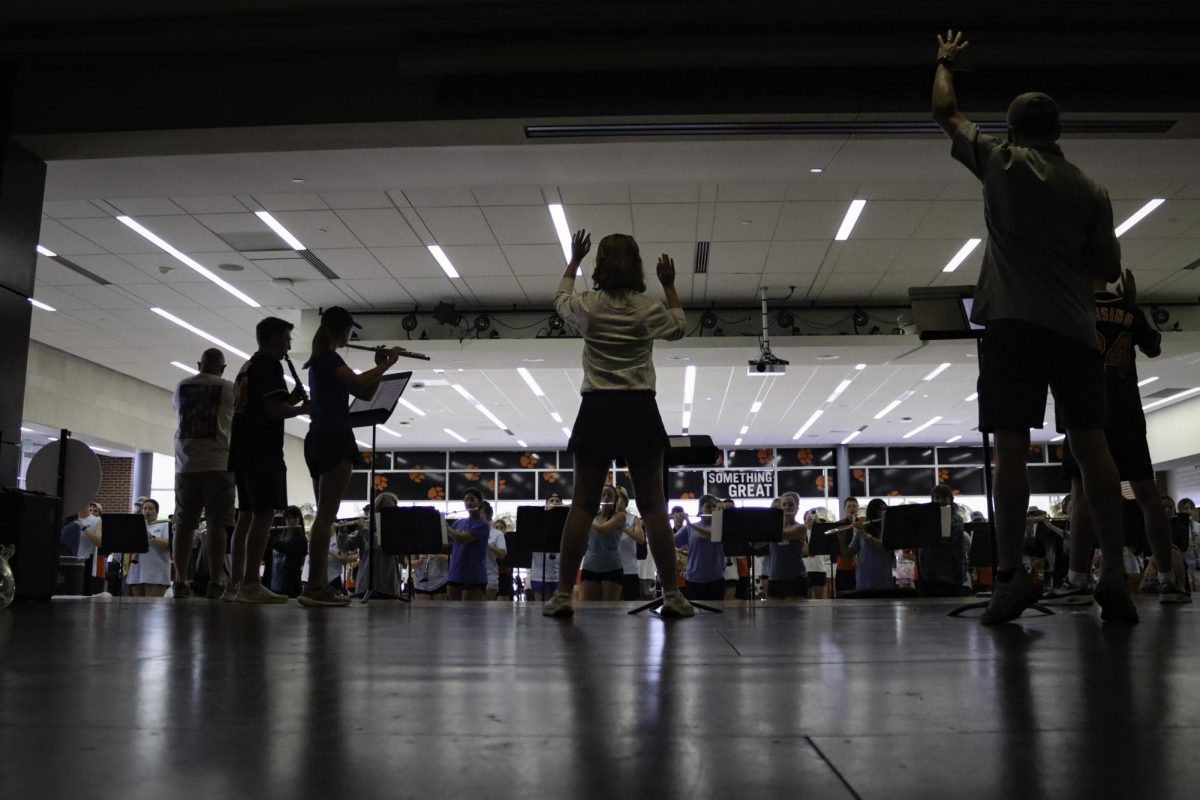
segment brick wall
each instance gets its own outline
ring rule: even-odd
[[[96,498],[107,512],[128,513],[132,502],[133,470],[134,459],[130,458],[109,457],[98,455],[100,461],[102,477],[99,491]]]

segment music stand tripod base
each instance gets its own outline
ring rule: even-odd
[[[645,611],[649,611],[653,614],[660,617],[662,616],[659,610],[664,603],[664,595],[660,594],[652,600],[641,605],[627,612],[630,615],[635,615]],[[722,610],[712,606],[696,601],[690,601],[693,608],[704,611],[716,614],[723,614]]]
[[[965,612],[978,609],[986,609],[990,604],[990,600],[967,603],[957,606],[946,614],[949,617],[955,617],[962,616]],[[1027,610],[1033,610],[1045,615],[1056,615],[1053,610],[1041,603],[1034,603],[1027,608]]]

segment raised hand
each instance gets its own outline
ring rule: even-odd
[[[938,42],[938,50],[937,57],[938,61],[946,59],[952,62],[957,60],[958,56],[969,47],[969,42],[962,40],[963,35],[962,31],[955,32],[952,30],[948,30],[944,38],[939,34],[937,38]]]
[[[577,267],[581,264],[584,258],[590,250],[591,246],[591,242],[590,235],[585,230],[581,229],[573,235],[571,245],[571,264]]]
[[[675,267],[673,261],[670,256],[664,253],[660,255],[657,265],[657,277],[664,288],[673,288],[675,281]]]
[[[1120,296],[1130,303],[1136,305],[1137,299],[1137,291],[1136,284],[1133,273],[1130,269],[1126,269],[1122,279],[1118,287],[1118,292]]]

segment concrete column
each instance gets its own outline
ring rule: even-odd
[[[148,451],[138,451],[134,458],[133,481],[133,497],[149,497],[151,493],[153,461],[153,453]]]
[[[838,511],[840,514],[843,504],[843,499],[850,496],[850,472],[849,463],[848,446],[844,445],[839,445],[836,452],[836,484],[838,491]]]
[[[22,421],[32,308],[28,298],[33,297],[46,167],[43,162],[7,139],[0,127],[0,443],[0,486],[16,486],[21,456],[20,441],[20,425]],[[4,116],[5,108],[0,103],[0,117]]]

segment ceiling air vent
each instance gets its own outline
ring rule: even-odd
[[[801,135],[933,135],[941,132],[937,124],[930,121],[798,121],[790,122],[604,123],[525,126],[526,138],[651,137]],[[1163,134],[1170,130],[1176,120],[1164,119],[1131,119],[1127,120],[1062,120],[1063,133],[1071,134],[1126,135],[1131,134]],[[1005,121],[988,121],[979,123],[981,129],[988,133],[1006,134],[1007,128]]]
[[[340,277],[335,273],[318,257],[309,250],[298,251],[300,256],[310,263],[313,267],[325,277],[332,280]]]
[[[694,274],[705,274],[708,270],[708,263],[710,242],[706,241],[701,241],[696,244],[694,263]]]
[[[111,285],[110,282],[83,267],[60,255],[56,255],[51,259],[80,275],[101,285]]]

